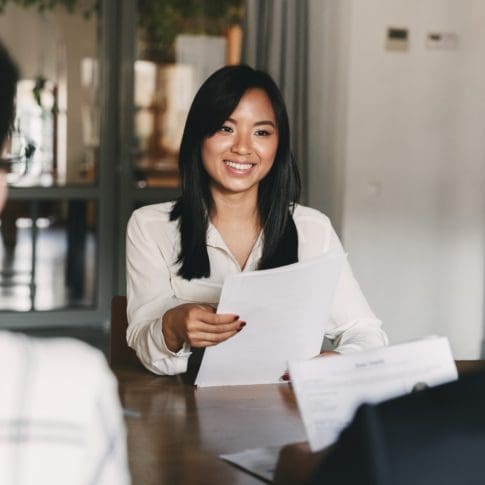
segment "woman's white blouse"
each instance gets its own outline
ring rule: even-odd
[[[176,262],[180,249],[180,238],[177,221],[170,221],[169,217],[173,202],[143,206],[133,213],[128,224],[126,249],[127,267],[128,328],[127,333],[128,344],[135,349],[140,360],[146,368],[157,374],[168,375],[186,372],[190,348],[186,343],[178,353],[171,352],[166,346],[162,332],[162,317],[167,310],[184,303],[195,302],[217,305],[224,280],[228,275],[241,272],[240,266],[213,225],[209,224],[207,235],[207,247],[211,271],[210,278],[185,280],[176,274],[179,266]],[[346,353],[386,345],[387,338],[381,327],[381,323],[372,312],[349,266],[346,262],[338,284],[325,334],[336,346],[337,352]],[[317,210],[297,205],[293,215],[298,234],[299,250],[299,261],[304,261],[336,248],[342,252],[342,246],[328,218]],[[243,271],[256,270],[262,251],[263,240],[261,235],[256,242]]]

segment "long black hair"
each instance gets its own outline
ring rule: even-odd
[[[0,149],[2,145],[13,120],[14,110],[14,99],[18,77],[18,70],[5,49],[0,43]]]
[[[206,245],[206,233],[213,202],[209,187],[209,177],[203,166],[201,154],[201,146],[204,140],[216,133],[235,110],[244,94],[250,89],[257,88],[263,90],[271,101],[278,131],[278,146],[274,162],[270,171],[258,185],[258,210],[264,234],[263,252],[258,269],[268,269],[298,262],[298,237],[292,214],[294,207],[300,196],[301,184],[298,170],[290,149],[290,134],[288,117],[282,94],[273,80],[268,74],[245,65],[224,67],[213,73],[201,86],[194,99],[188,114],[182,139],[179,158],[179,168],[182,184],[182,195],[175,203],[170,216],[171,220],[178,220],[181,239],[181,248],[178,261],[181,265],[178,274],[187,280],[210,276],[210,265]]]

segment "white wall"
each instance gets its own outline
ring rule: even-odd
[[[340,234],[342,221],[344,180],[346,121],[348,81],[349,34],[350,0],[309,0],[309,83],[308,90],[309,94],[308,147],[308,191],[309,205],[324,210],[331,219],[336,229]]]
[[[478,0],[351,0],[333,18],[347,26],[334,39],[338,48],[344,51],[347,64],[341,71],[347,74],[346,82],[335,87],[333,95],[344,99],[337,110],[337,141],[324,143],[324,158],[329,159],[343,172],[340,192],[332,194],[331,208],[342,203],[341,219],[337,222],[352,265],[364,291],[375,311],[383,319],[392,343],[432,333],[448,335],[456,358],[478,358],[483,337],[484,251],[485,110],[485,28],[481,19],[485,18],[485,2]],[[391,26],[406,27],[411,31],[408,52],[391,52],[384,49],[386,29]],[[431,31],[458,33],[457,50],[429,50],[425,44],[426,34]],[[319,54],[323,80],[328,78],[328,64],[336,61]],[[313,204],[325,209],[325,200],[316,198],[314,189]],[[329,172],[323,169],[319,181]],[[328,147],[337,142],[337,155],[334,148]]]

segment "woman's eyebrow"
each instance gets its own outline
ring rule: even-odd
[[[254,126],[269,125],[275,128],[275,123],[273,121],[269,120],[262,120],[264,121],[259,121],[254,124]]]
[[[270,120],[264,120],[254,123],[254,126],[269,125],[273,127],[274,128],[276,128],[275,122],[274,122]],[[230,117],[226,120],[229,122],[234,123],[232,124],[237,124],[237,120],[236,120],[233,118]]]

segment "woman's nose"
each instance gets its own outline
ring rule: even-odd
[[[250,136],[243,134],[238,134],[235,138],[231,150],[234,154],[235,153],[242,155],[248,155],[252,152]]]

